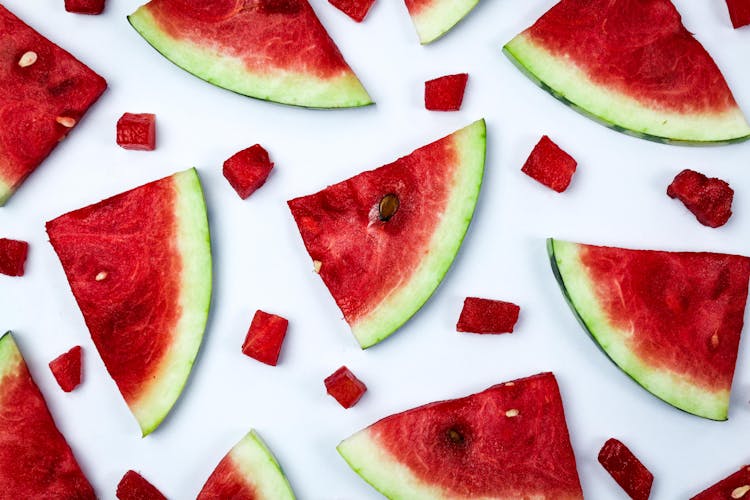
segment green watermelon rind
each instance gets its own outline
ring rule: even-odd
[[[365,349],[379,343],[397,330],[419,310],[435,291],[448,271],[461,246],[473,216],[475,207],[479,196],[484,170],[486,146],[486,125],[483,118],[449,136],[455,141],[459,158],[454,185],[441,222],[434,232],[425,257],[417,269],[409,278],[408,283],[392,293],[369,313],[350,325],[353,333],[362,348]]]
[[[13,188],[2,179],[0,179],[0,207],[4,206],[8,199],[12,196],[14,192]]]
[[[248,70],[242,60],[187,41],[181,41],[170,36],[161,29],[149,11],[146,3],[128,17],[129,23],[150,45],[166,58],[181,68],[209,83],[245,96],[278,103],[311,108],[346,108],[372,105],[373,101],[356,76],[351,70],[334,78],[321,79],[312,74],[289,72],[280,69],[273,77],[265,78]]]
[[[677,408],[691,414],[713,420],[722,421],[727,420],[730,395],[729,390],[712,392],[701,390],[677,373],[671,373],[662,368],[655,369],[642,362],[621,340],[627,337],[627,332],[620,331],[607,320],[607,316],[596,297],[594,284],[588,279],[587,274],[578,257],[579,244],[549,238],[546,243],[553,273],[569,306],[582,326],[611,361],[636,382],[656,397]]]
[[[479,0],[434,0],[432,5],[426,6],[419,12],[411,16],[414,25],[422,45],[428,44],[442,37],[463,19],[478,4]]]
[[[0,336],[0,383],[3,378],[15,372],[23,359],[10,331],[9,331]],[[2,395],[0,395],[0,399],[2,399]]]
[[[701,146],[720,145],[743,142],[750,139],[750,126],[739,107],[715,117],[708,114],[683,115],[676,113],[668,113],[651,110],[636,100],[591,81],[584,73],[568,60],[555,56],[531,40],[526,34],[521,33],[503,47],[504,53],[525,75],[554,97],[580,113],[614,130],[636,137],[660,143]]]

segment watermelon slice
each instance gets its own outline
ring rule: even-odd
[[[523,172],[540,183],[559,193],[564,192],[569,186],[577,167],[577,161],[555,143],[545,134],[536,145],[522,168]]]
[[[353,407],[361,398],[367,390],[366,385],[353,374],[346,366],[342,366],[324,380],[327,393],[333,397],[340,405],[346,409]]]
[[[81,346],[75,346],[65,353],[52,360],[49,364],[50,369],[61,388],[65,392],[70,392],[80,385],[82,376],[82,350]]]
[[[456,328],[458,332],[466,332],[482,334],[512,333],[519,316],[520,306],[509,302],[473,297],[466,297]]]
[[[23,276],[25,272],[25,263],[27,258],[29,246],[28,242],[4,238],[0,238],[0,274],[17,277]]]
[[[404,0],[422,45],[428,44],[440,38],[450,30],[472,10],[477,5],[479,0]]]
[[[468,78],[468,73],[463,73],[459,74],[446,75],[425,82],[425,92],[424,96],[425,108],[429,110],[440,111],[458,111],[461,107]]]
[[[150,113],[124,113],[117,123],[116,128],[116,141],[122,148],[130,150],[149,151],[153,151],[156,146],[156,126],[155,115]]]
[[[82,472],[69,446],[55,424],[42,395],[30,374],[12,335],[8,332],[0,337],[0,496],[7,499],[58,498],[85,500],[96,498],[94,491]]]
[[[388,498],[431,499],[551,499],[560,500],[583,499],[573,451],[570,442],[558,385],[552,373],[545,373],[495,386],[465,398],[433,403],[387,417],[346,439],[336,449],[359,475]]]
[[[650,392],[668,403],[689,413],[715,420],[726,420],[750,277],[750,257],[721,254],[633,250],[586,245],[550,239],[548,244],[553,270],[566,298],[583,325],[613,362]]]
[[[223,167],[223,175],[241,198],[245,199],[262,186],[266,181],[272,170],[274,165],[270,160],[268,153],[262,146],[256,144],[235,154],[224,162]]]
[[[251,430],[240,442],[236,444],[221,461],[206,482],[196,500],[209,500],[229,498],[236,500],[270,499],[277,500],[294,500],[295,496],[279,464],[264,442],[255,431]]]
[[[242,347],[242,352],[246,355],[271,366],[276,366],[280,352],[288,327],[288,320],[280,316],[267,313],[261,310],[257,310],[253,318]]]
[[[0,5],[0,96],[0,115],[3,125],[0,129],[0,205],[1,207],[31,172],[35,170],[54,148],[80,120],[89,107],[96,101],[106,88],[106,81],[69,54],[45,38]]]
[[[213,84],[247,96],[287,104],[317,108],[334,108],[364,106],[373,102],[321,24],[307,0],[259,0],[246,4],[238,0],[151,0],[128,18],[132,26],[157,50],[174,63],[191,73]]]
[[[703,47],[684,27],[679,13],[669,0],[561,0],[533,25],[506,45],[503,50],[516,65],[543,88],[577,110],[621,132],[655,141],[700,144],[739,142],[750,138],[750,128],[718,67]]]
[[[653,475],[623,443],[616,439],[609,438],[598,454],[598,460],[601,464],[618,484],[628,495],[632,500],[648,500],[654,479]]]
[[[690,499],[691,500],[727,500],[732,499],[734,500],[750,498],[750,465],[745,465],[738,471]]]
[[[387,165],[358,175],[315,194],[292,200],[288,203],[316,269],[333,296],[362,348],[367,348],[386,338],[414,315],[436,289],[457,254],[473,214],[483,176],[486,135],[483,119]]]
[[[120,500],[167,500],[165,496],[154,486],[147,480],[135,471],[129,470],[121,479],[117,486],[116,497]]]
[[[126,192],[90,206],[68,213],[46,224],[50,240],[61,261],[71,287],[98,351],[145,435],[153,431],[166,416],[183,389],[198,351],[206,324],[211,292],[211,254],[205,204],[199,179],[194,168]]]

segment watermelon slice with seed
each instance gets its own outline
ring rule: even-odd
[[[340,443],[337,449],[350,466],[366,481],[388,498],[431,499],[547,499],[564,500],[583,499],[573,451],[571,446],[558,386],[553,373],[545,373],[492,387],[480,393],[458,399],[433,403],[384,418]]]
[[[422,45],[428,44],[438,39],[449,31],[470,12],[474,9],[479,0],[404,0]]]
[[[94,342],[109,372],[141,427],[144,436],[153,431],[164,419],[183,389],[200,346],[207,318],[211,292],[211,255],[206,210],[199,178],[195,169],[190,169],[61,216],[47,223],[47,231]]]
[[[373,102],[306,0],[259,0],[248,3],[238,0],[152,0],[128,17],[131,24],[155,49],[181,68],[213,84],[247,96],[286,104],[317,108],[335,108],[364,106]]]
[[[750,138],[750,126],[736,102],[719,68],[703,47],[683,25],[680,14],[669,0],[562,0],[541,17],[537,22],[506,45],[503,50],[517,66],[544,89],[573,108],[621,132],[660,142],[707,144],[739,142]]]
[[[481,185],[484,167],[486,131],[483,119],[387,165],[363,173],[311,195],[292,200],[288,203],[314,265],[342,312],[362,348],[370,347],[386,338],[414,315],[436,289],[457,254],[473,214]]]
[[[93,488],[84,475],[64,437],[57,428],[39,389],[33,380],[22,356],[10,332],[0,336],[0,497],[10,499],[74,499],[83,500],[96,498]]]
[[[707,489],[691,498],[690,500],[737,500],[750,498],[750,465],[744,465],[741,469]]]
[[[750,274],[750,257],[702,252],[676,252],[637,250],[587,245],[550,239],[548,245],[553,271],[569,303],[583,325],[612,361],[647,390],[668,403],[689,413],[715,420],[726,420],[735,365],[742,328]]]

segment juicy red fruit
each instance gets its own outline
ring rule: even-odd
[[[276,366],[281,348],[285,337],[288,326],[288,320],[282,317],[259,310],[255,313],[242,348],[242,352],[246,355],[271,366]]]
[[[366,385],[357,378],[346,366],[342,366],[331,375],[325,379],[324,383],[326,387],[327,393],[333,397],[346,409],[350,408],[356,404],[367,390]]]
[[[667,189],[668,196],[679,199],[696,217],[701,224],[715,228],[724,225],[732,215],[731,207],[733,201],[734,191],[727,182],[717,178],[710,178],[696,171],[685,169],[677,175]]]
[[[168,500],[160,491],[144,478],[136,472],[129,470],[121,479],[117,487],[116,495],[119,500]]]
[[[27,242],[3,238],[0,238],[0,274],[4,274],[10,276],[24,276],[24,268],[29,246]]]
[[[461,107],[468,78],[468,74],[462,72],[461,74],[447,75],[431,80],[425,82],[425,106],[427,110],[442,111],[457,111]]]
[[[70,392],[76,388],[81,382],[82,374],[82,348],[79,346],[75,346],[67,352],[59,356],[48,364],[55,378],[63,391]]]
[[[727,4],[733,26],[736,29],[750,24],[750,0],[727,0]]]
[[[237,153],[224,162],[223,169],[223,174],[230,184],[242,199],[246,199],[248,197],[265,183],[273,167],[273,163],[270,160],[267,151],[260,144],[256,144],[248,148]]]
[[[577,164],[576,160],[558,146],[545,134],[534,148],[522,169],[527,175],[557,192],[563,192],[567,189],[576,170]]]
[[[623,443],[616,439],[610,438],[599,452],[598,459],[600,463],[627,494],[634,500],[648,500],[653,482],[653,475]]]
[[[362,22],[365,17],[374,3],[375,0],[328,0],[331,4],[346,14],[356,22]]]
[[[93,15],[97,15],[103,12],[105,3],[105,0],[65,0],[65,10],[69,12],[76,13]]]
[[[750,465],[745,465],[738,471],[698,494],[689,500],[716,500],[745,499],[750,498]]]
[[[488,333],[512,333],[519,316],[520,308],[518,305],[508,302],[472,297],[467,297],[464,302],[463,308],[456,326],[457,331],[483,334]]]
[[[131,113],[124,113],[117,123],[117,144],[125,149],[132,150],[151,151],[155,149],[156,141],[156,130],[155,115],[148,113],[135,114]]]

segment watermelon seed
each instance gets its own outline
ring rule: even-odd
[[[460,445],[464,443],[465,439],[462,433],[454,428],[450,428],[446,433],[448,438],[453,444]]]
[[[322,266],[322,262],[318,260],[314,260],[313,262],[314,270],[317,273],[319,273]]]
[[[519,415],[519,410],[517,409],[512,409],[505,412],[506,417],[513,418],[511,417],[515,417]]]
[[[712,346],[714,349],[718,347],[719,343],[719,338],[717,333],[715,333],[711,338],[711,342]]]
[[[510,387],[515,385],[514,382],[508,382],[504,384],[506,387]]]
[[[95,278],[96,281],[101,281],[107,278],[107,273],[103,271],[97,274]]]
[[[386,222],[390,220],[395,214],[399,208],[400,202],[396,194],[391,193],[386,195],[380,200],[379,207],[379,217],[381,221]]]
[[[18,62],[18,65],[23,68],[28,67],[32,65],[36,62],[38,57],[36,53],[32,51],[28,51],[23,54]]]
[[[734,499],[738,499],[743,498],[748,491],[750,491],[750,485],[744,485],[733,490],[730,496]]]
[[[72,118],[68,117],[63,117],[59,116],[56,118],[56,122],[63,126],[67,128],[71,128],[75,126],[76,122],[76,120]]]

